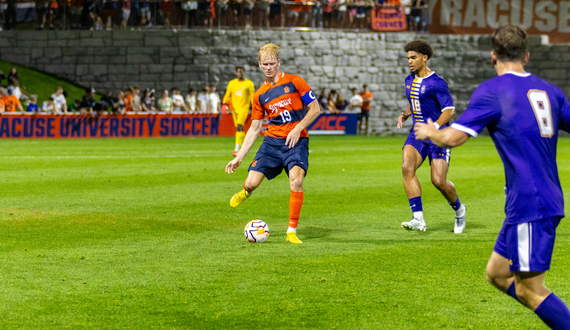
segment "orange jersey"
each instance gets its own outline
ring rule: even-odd
[[[131,104],[131,103],[133,99],[133,95],[131,94],[126,94],[123,99],[125,103],[125,110],[126,112],[130,112],[133,111]]]
[[[16,112],[16,107],[21,104],[19,100],[16,96],[12,95],[9,96],[5,95],[1,97],[5,106],[5,111],[8,112]]]
[[[253,98],[252,117],[253,120],[262,120],[267,113],[269,122],[267,127],[266,136],[286,139],[285,138],[305,116],[307,112],[306,106],[316,99],[308,84],[300,77],[295,75],[283,73],[279,73],[279,79],[275,85],[266,82],[258,89]],[[300,137],[308,137],[308,131],[305,129],[301,132]]]
[[[363,100],[366,98],[370,99],[367,101],[363,101],[361,109],[364,110],[370,110],[370,102],[373,98],[373,94],[370,92],[363,92],[360,94],[363,99]]]

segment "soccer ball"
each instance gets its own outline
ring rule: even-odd
[[[244,230],[244,234],[246,238],[249,242],[262,243],[268,239],[269,233],[268,225],[264,221],[260,220],[252,220],[246,225]]]

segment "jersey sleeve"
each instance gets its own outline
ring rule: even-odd
[[[229,100],[230,102],[230,97],[232,88],[232,84],[231,80],[228,84],[225,95],[224,95],[223,99],[223,103],[228,104]]]
[[[559,129],[563,130],[567,132],[570,132],[570,104],[566,97],[562,94],[561,96],[562,100],[560,121],[559,125]]]
[[[293,79],[293,85],[294,83],[296,89],[304,104],[307,105],[317,99],[309,86],[301,77],[297,76]]]
[[[440,109],[442,112],[447,109],[455,109],[452,97],[448,87],[448,85],[445,80],[441,79],[440,80],[436,86],[436,97],[440,106]]]
[[[486,126],[495,124],[499,121],[501,114],[497,105],[500,104],[497,97],[487,85],[481,85],[473,94],[470,103],[465,111],[456,122],[451,125],[452,128],[459,130],[475,138]]]
[[[262,120],[264,117],[264,111],[260,104],[259,99],[259,95],[257,94],[253,96],[252,115],[252,120]]]

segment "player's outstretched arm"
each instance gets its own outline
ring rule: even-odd
[[[298,142],[300,137],[300,133],[307,127],[320,115],[321,109],[319,102],[317,100],[313,100],[308,106],[309,109],[306,115],[288,135],[286,141],[286,145],[290,148],[294,147]]]
[[[253,145],[261,130],[262,126],[262,120],[252,120],[252,124],[247,132],[243,145],[238,154],[233,160],[228,163],[225,169],[226,173],[232,173],[238,168],[245,157]]]
[[[442,130],[438,130],[433,124],[433,120],[429,119],[427,124],[417,122],[414,127],[415,135],[417,140],[424,140],[429,139],[437,145],[444,148],[449,148],[459,146],[465,143],[468,139],[469,135],[452,127],[448,127]]]
[[[411,115],[411,108],[409,104],[408,103],[408,107],[406,111],[401,113],[401,114],[398,118],[397,128],[402,128],[403,126],[403,122],[405,122]]]
[[[434,123],[436,127],[437,128],[442,127],[441,126],[446,124],[453,116],[455,112],[455,108],[446,108],[442,113],[436,122]]]

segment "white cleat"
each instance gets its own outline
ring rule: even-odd
[[[454,232],[455,234],[459,234],[462,233],[465,227],[466,223],[466,206],[464,205],[462,205],[464,211],[462,216],[456,216],[455,219]]]
[[[402,228],[409,230],[427,231],[426,230],[426,226],[424,221],[421,221],[415,218],[412,219],[412,220],[408,222],[404,222],[401,224]]]

